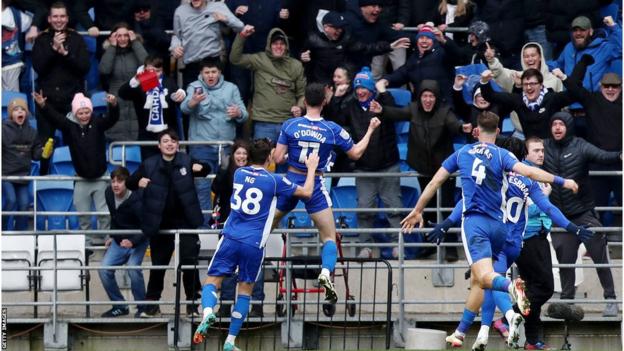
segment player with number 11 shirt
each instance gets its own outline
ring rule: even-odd
[[[288,161],[288,169],[287,178],[297,184],[302,184],[304,177],[303,171],[305,168],[302,161],[310,154],[318,154],[320,161],[314,186],[312,197],[304,201],[306,210],[319,231],[320,238],[323,243],[321,250],[322,269],[318,279],[320,284],[325,290],[325,300],[330,303],[336,303],[337,297],[330,275],[334,270],[337,258],[336,231],[329,195],[323,184],[322,174],[331,161],[331,155],[334,147],[340,147],[350,159],[358,160],[367,148],[371,136],[380,123],[379,119],[375,118],[371,119],[367,132],[359,142],[355,145],[348,132],[336,123],[324,120],[321,116],[322,107],[327,103],[325,87],[318,83],[311,83],[306,88],[305,94],[306,116],[290,119],[283,123],[273,158],[277,164]],[[278,200],[274,227],[282,217],[296,207],[298,199],[280,196]]]

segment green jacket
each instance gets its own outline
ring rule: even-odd
[[[270,39],[277,30],[286,36],[280,28],[273,28],[268,35],[265,51],[251,54],[243,54],[245,38],[237,35],[232,47],[229,60],[234,64],[254,71],[253,120],[265,122],[281,123],[291,117],[291,107],[297,105],[303,108],[303,101],[305,85],[304,70],[301,62],[289,56],[289,44],[286,40],[287,51],[283,57],[277,58],[272,56],[270,48]]]

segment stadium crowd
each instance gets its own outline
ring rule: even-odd
[[[526,158],[530,164],[579,183],[579,193],[556,187],[543,189],[550,200],[575,226],[598,227],[615,219],[608,213],[598,214],[594,208],[622,202],[621,176],[589,177],[588,170],[622,170],[622,26],[621,2],[609,0],[322,0],[314,1],[274,0],[179,1],[117,0],[83,1],[13,0],[2,2],[2,90],[25,93],[3,105],[2,144],[2,176],[31,175],[31,161],[39,161],[39,175],[52,174],[50,156],[42,149],[48,140],[68,146],[76,176],[83,178],[75,183],[73,202],[77,211],[109,211],[112,216],[99,216],[96,229],[140,228],[145,236],[94,238],[87,245],[107,245],[105,265],[140,264],[149,241],[153,265],[168,264],[173,248],[173,238],[157,235],[158,229],[215,227],[228,217],[234,170],[248,164],[249,140],[267,138],[276,144],[284,121],[306,115],[305,88],[310,83],[325,84],[324,118],[345,128],[357,143],[367,135],[370,121],[377,116],[381,121],[360,158],[352,161],[343,150],[335,149],[332,171],[385,173],[416,170],[423,190],[457,144],[476,142],[478,115],[488,110],[499,115],[504,138],[515,138],[540,145],[543,155]],[[597,230],[589,240],[582,240],[573,232],[550,232],[552,222],[540,209],[530,208],[526,242],[548,238],[555,250],[554,262],[575,263],[582,244],[595,263],[609,263],[607,240],[622,241],[621,235],[608,235]],[[400,178],[355,178],[358,208],[403,207]],[[142,164],[134,174],[121,167],[109,174],[105,146],[112,141],[158,141],[158,147],[141,146]],[[27,182],[2,180],[3,211],[27,211],[30,203]],[[165,272],[151,272],[146,294],[141,272],[131,273],[133,295],[138,300],[160,300]],[[528,298],[539,295],[539,308],[555,291],[551,276],[546,274],[546,282],[529,286]],[[461,195],[454,179],[441,184],[441,206],[453,207]],[[575,269],[561,269],[561,298],[574,299]],[[198,299],[201,289],[196,270],[183,273],[187,300]],[[605,299],[616,299],[610,268],[597,268]],[[111,271],[99,272],[110,300],[123,300]],[[389,241],[390,250],[379,250],[385,258],[397,258],[396,237],[382,238],[361,234],[361,242]],[[3,217],[2,229],[26,230],[30,226],[27,216]],[[187,235],[181,244],[190,265],[199,251],[199,238]],[[235,146],[194,145],[178,153],[178,141],[233,141]],[[530,323],[525,349],[545,349]],[[377,216],[359,212],[357,219],[360,227],[375,228]],[[90,96],[104,90],[108,107],[97,111]],[[137,317],[151,317],[159,312],[157,305],[139,306]],[[112,317],[128,314],[128,305],[116,305],[104,315]],[[235,281],[224,280],[222,298],[232,299]],[[400,228],[401,214],[388,214],[389,226]],[[445,251],[447,262],[457,261],[459,255],[454,247]],[[90,216],[80,216],[80,230],[92,228]],[[618,316],[617,304],[607,304],[604,316]],[[262,282],[254,287],[253,300],[263,300]],[[400,102],[396,91],[409,91],[412,100]],[[540,260],[552,267],[551,259],[540,245]],[[358,256],[371,257],[377,251],[363,247]],[[214,209],[222,218],[201,215],[200,211]],[[262,306],[253,304],[252,316],[262,316]],[[191,176],[217,174],[215,182]],[[394,126],[400,121],[409,121],[405,131]],[[416,256],[425,258],[433,252],[421,249]],[[434,213],[426,214],[427,222],[438,222]],[[522,252],[521,261],[531,261],[531,253]],[[448,234],[446,241],[458,242],[462,238]],[[187,314],[197,314],[197,306],[188,306]],[[539,315],[526,321],[539,323]]]

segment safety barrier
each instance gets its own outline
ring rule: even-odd
[[[365,272],[369,271],[389,270],[387,282],[391,282],[393,268],[398,270],[395,290],[388,284],[387,299],[383,301],[383,318],[363,314],[355,319],[329,319],[343,328],[347,328],[346,324],[356,322],[377,327],[382,324],[387,328],[391,327],[386,317],[395,317],[395,343],[400,345],[406,325],[407,307],[437,304],[453,305],[464,304],[464,299],[453,300],[436,298],[418,299],[410,298],[408,271],[419,270],[453,270],[469,268],[466,263],[448,264],[442,262],[440,248],[453,246],[460,247],[460,243],[444,243],[439,246],[429,243],[406,243],[404,235],[395,228],[338,228],[341,234],[377,233],[398,234],[399,257],[396,265],[391,265],[386,261],[361,259],[346,257],[338,268],[346,267],[359,273],[359,284],[378,281],[361,278],[369,278]],[[79,231],[64,230],[60,231],[19,231],[3,232],[4,237],[34,236],[38,240],[42,237],[49,236],[53,237],[51,264],[46,267],[39,266],[36,258],[27,268],[3,265],[2,273],[27,272],[33,293],[33,301],[8,301],[4,299],[3,304],[8,307],[33,306],[33,318],[38,318],[37,308],[43,306],[51,307],[51,323],[55,336],[59,313],[59,308],[72,305],[85,306],[85,316],[90,319],[90,306],[111,305],[111,301],[95,301],[89,298],[88,286],[89,272],[111,268],[91,265],[86,260],[81,264],[73,265],[69,267],[59,264],[57,241],[61,234],[79,235],[124,234],[137,233],[137,231],[90,230],[86,233]],[[286,323],[288,330],[285,347],[299,344],[290,344],[292,330],[307,330],[306,323],[315,323],[325,325],[328,320],[321,317],[322,301],[314,300],[295,301],[291,298],[290,283],[293,277],[289,273],[285,275],[287,290],[283,295],[283,300],[267,301],[264,306],[274,306],[272,311],[277,312],[280,306],[285,306],[282,318],[276,312],[271,319],[271,323]],[[72,271],[79,271],[82,278],[86,280],[84,301],[59,301],[58,276]],[[290,250],[320,248],[320,242],[317,235],[307,242],[291,242],[291,235],[287,235],[287,258],[273,257],[266,262],[282,262],[290,273],[291,269],[309,268],[307,264],[296,264]],[[339,312],[349,316],[350,301],[354,301],[359,307],[369,305],[378,306],[376,313],[380,313],[382,304],[377,298],[376,294],[369,296],[362,295],[369,286],[361,286],[354,300],[341,300]],[[422,248],[425,247],[437,247],[436,261],[423,263],[406,260],[404,248]],[[37,297],[41,277],[44,271],[52,272],[54,278],[50,302],[38,301]],[[385,174],[369,173],[345,173],[327,174],[328,177],[413,177],[420,176],[415,172]],[[106,215],[101,212],[41,212],[35,206],[33,211],[2,213],[13,215],[41,216],[52,215]],[[38,182],[52,180],[77,180],[77,177],[55,176],[39,177],[2,177],[3,180],[32,180],[36,187]],[[406,213],[412,208],[401,208],[359,209],[340,208],[339,212],[353,212],[360,213],[369,212]],[[114,267],[119,270],[138,269],[165,269],[173,271],[188,267],[181,267],[176,253],[173,264],[165,266]],[[176,234],[176,247],[178,247],[179,235],[195,233],[213,235],[218,235],[218,230],[179,230],[162,232],[167,235]],[[363,247],[385,247],[387,243],[372,243],[343,242],[343,249]],[[621,269],[621,264],[611,263],[610,264],[554,265],[554,267],[581,267],[586,268],[605,267]],[[141,303],[175,306],[185,305],[194,302],[175,300],[147,301]],[[296,234],[316,233],[316,229],[277,229],[278,233]],[[293,302],[305,309],[302,320],[298,320],[291,314]],[[450,208],[442,208],[439,203],[425,211],[437,212],[438,218],[442,218],[442,213],[450,211]],[[622,175],[622,171],[591,171],[592,176]],[[607,233],[622,233],[622,227],[591,228]],[[603,299],[582,299],[582,304],[593,304],[606,303]],[[612,206],[597,209],[601,211],[622,211],[620,206]],[[608,244],[612,246],[622,246],[620,242]],[[176,286],[180,286],[180,279],[176,278]],[[128,305],[137,303],[133,301],[122,303]],[[258,323],[268,322],[268,320],[252,321]],[[174,325],[177,339],[179,329]],[[297,337],[303,338],[303,334],[295,333]],[[395,292],[399,299],[392,299]],[[553,232],[562,231],[554,227]],[[371,345],[379,342],[370,340]],[[422,233],[428,230],[416,230]],[[204,264],[197,268],[206,268]],[[373,268],[366,266],[376,264]],[[343,338],[342,343],[348,342]],[[550,301],[557,302],[557,298]]]

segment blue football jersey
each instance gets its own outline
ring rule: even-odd
[[[506,217],[508,229],[508,236],[507,240],[514,243],[520,248],[527,222],[528,214],[528,199],[530,195],[532,187],[537,187],[537,190],[541,192],[538,183],[534,182],[530,179],[521,175],[510,172],[507,177],[508,186],[506,194]]]
[[[264,247],[270,233],[275,210],[277,195],[292,196],[297,186],[287,179],[278,175],[269,172],[262,168],[242,167],[235,171],[233,179],[233,193],[230,200],[231,204],[231,212],[224,226],[223,235],[237,241],[257,247]]]
[[[332,161],[332,151],[335,147],[339,147],[345,152],[351,149],[354,144],[350,135],[347,131],[337,124],[331,121],[327,121],[322,118],[312,118],[305,116],[301,117],[292,118],[283,123],[278,140],[279,144],[286,145],[288,150],[288,164],[293,167],[302,171],[307,171],[305,164],[306,157],[311,153],[316,151],[320,159],[317,169],[324,170],[329,166]]]
[[[442,167],[451,173],[459,170],[461,179],[464,204],[464,215],[471,213],[478,213],[489,216],[497,220],[505,221],[505,194],[507,190],[507,180],[504,174],[511,170],[518,161],[513,154],[492,144],[479,142],[472,144],[466,145],[451,155],[443,162]]]

